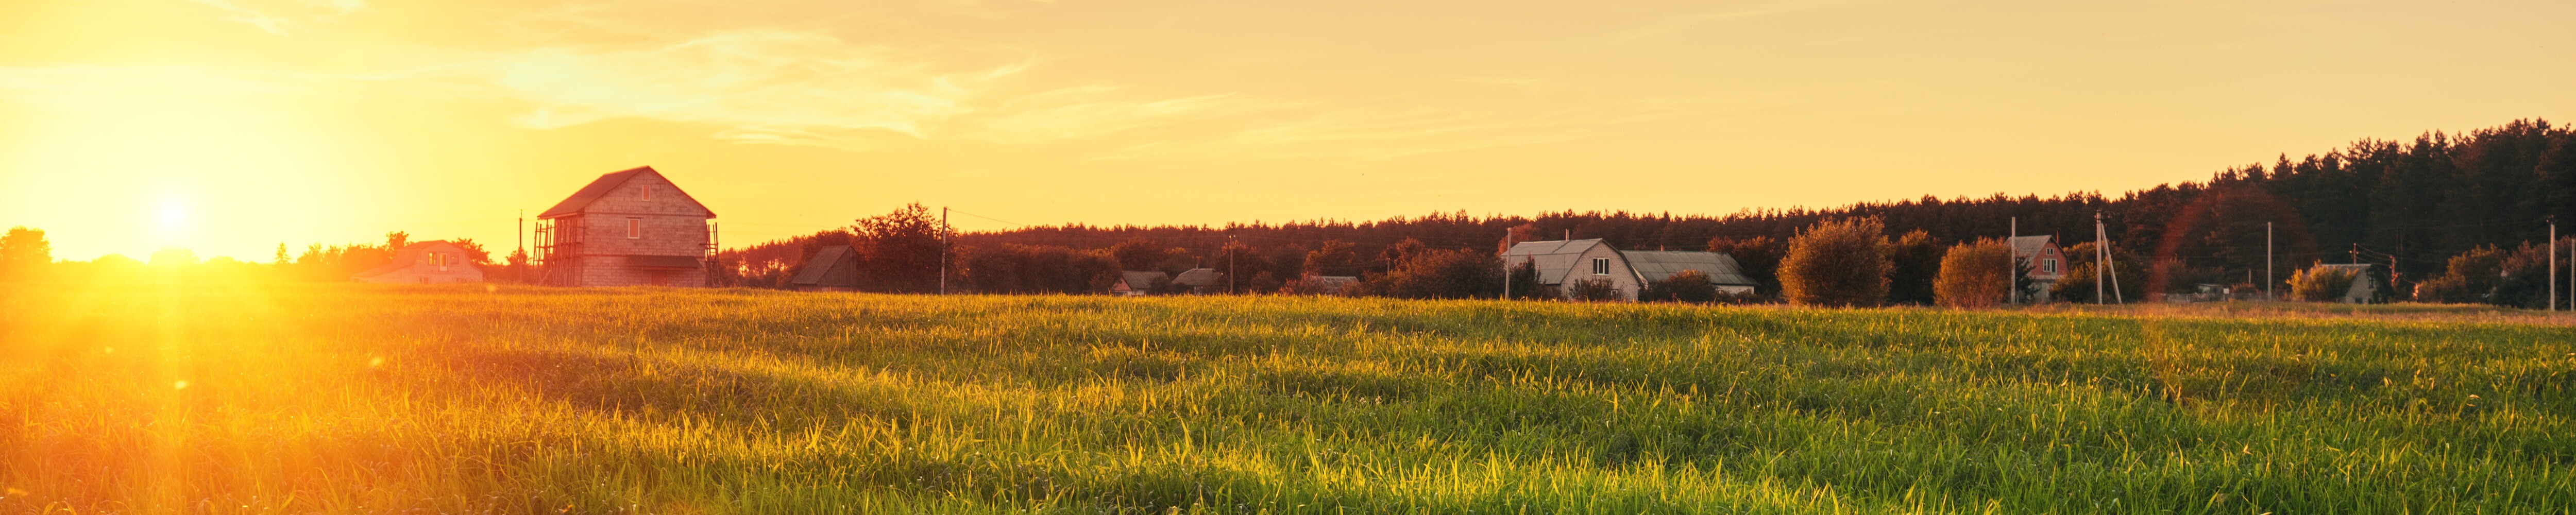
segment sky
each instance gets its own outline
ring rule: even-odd
[[[2576,122],[2576,2],[2205,1],[2055,2],[1837,0],[1622,2],[1449,1],[511,0],[0,0],[0,225],[46,229],[59,259],[146,255],[165,247],[266,262],[276,247],[377,241],[396,229],[420,239],[471,238],[497,250],[515,245],[519,212],[538,213],[600,174],[652,165],[717,213],[728,248],[838,226],[912,202],[957,208],[960,231],[1077,223],[1097,225],[1359,220],[1463,211],[1480,216],[1591,209],[1699,214],[1909,198],[2123,191],[2207,177],[2221,168],[2332,150],[2363,138],[2409,139],[2427,131],[2464,131],[2531,117]]]

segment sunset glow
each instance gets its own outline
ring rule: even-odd
[[[1576,3],[1526,2],[837,2],[205,0],[25,0],[0,4],[0,224],[46,228],[59,258],[84,260],[112,252],[140,258],[165,245],[264,262],[278,244],[375,242],[387,231],[512,246],[520,210],[540,210],[602,172],[653,165],[723,216],[728,246],[811,232],[917,200],[1026,224],[1221,224],[1229,221],[1375,218],[1463,210],[1480,215],[1599,209],[1704,213],[1939,195],[2124,191],[2366,139],[2492,126],[2520,118],[2576,119],[2576,51],[2561,29],[2576,13],[2570,2],[2151,2],[2141,3],[1812,1]],[[1003,229],[1011,224],[963,217],[960,229]]]

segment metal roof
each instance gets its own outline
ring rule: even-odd
[[[2009,238],[2008,243],[2013,249],[2016,257],[2039,255],[2046,246],[2054,244],[2055,237],[2047,235],[2037,235],[2035,236],[2022,236]]]
[[[856,254],[852,247],[843,245],[835,245],[822,248],[816,255],[808,259],[801,270],[791,280],[791,284],[803,286],[855,287]],[[835,270],[844,268],[852,272],[843,277],[833,277]],[[847,284],[825,284],[826,281]]]
[[[1577,267],[1581,254],[1596,246],[1603,245],[1602,239],[1583,239],[1522,242],[1514,245],[1502,255],[1507,270],[1525,260],[1531,262],[1538,273],[1538,284],[1562,284],[1566,276]]]
[[[672,184],[672,190],[679,198],[699,207],[709,219],[717,217],[714,213],[649,166],[645,166],[602,175],[567,198],[540,214],[539,219],[553,218],[581,213],[590,204],[607,195],[633,178],[646,175],[664,178],[663,182]]]
[[[1713,285],[1754,286],[1758,284],[1742,275],[1738,264],[1729,254],[1714,252],[1673,251],[1622,251],[1630,266],[1646,283],[1667,279],[1684,270],[1695,270],[1705,275]]]

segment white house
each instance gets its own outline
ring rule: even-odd
[[[2382,287],[2379,274],[2373,273],[2374,264],[2326,264],[2320,263],[2314,268],[2342,271],[2353,275],[2353,280],[2342,296],[2338,297],[2336,301],[2340,303],[2361,304],[2374,303],[2378,298],[2378,293]]]
[[[1735,260],[1725,253],[1682,251],[1621,251],[1597,239],[1520,242],[1505,251],[1502,257],[1506,271],[1513,270],[1527,263],[1538,273],[1537,282],[1544,286],[1555,287],[1560,295],[1571,297],[1571,284],[1583,281],[1602,281],[1615,289],[1620,300],[1634,301],[1646,284],[1667,279],[1684,270],[1696,270],[1706,276],[1719,291],[1730,294],[1744,294],[1752,292],[1756,283],[1744,276]]]
[[[480,268],[471,263],[471,255],[467,249],[445,240],[434,240],[408,244],[395,252],[391,263],[380,267],[355,274],[352,279],[358,282],[389,284],[445,284],[483,282],[485,277]]]

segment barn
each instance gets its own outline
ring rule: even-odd
[[[558,286],[668,286],[695,287],[709,286],[716,240],[712,220],[717,216],[650,166],[604,174],[540,215],[535,237],[544,271],[543,284]]]
[[[463,247],[444,240],[433,240],[408,244],[397,250],[389,264],[355,274],[352,279],[358,282],[385,284],[445,284],[483,282],[485,277],[482,271],[471,262],[471,254]]]

